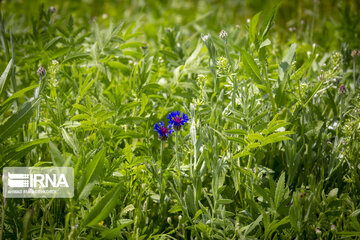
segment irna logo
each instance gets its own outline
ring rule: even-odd
[[[17,188],[28,187],[42,187],[42,188],[51,186],[52,187],[69,187],[69,185],[66,179],[65,174],[61,174],[58,178],[56,174],[52,174],[52,176],[48,174],[11,174],[9,171],[8,176],[8,186],[11,187]]]
[[[69,167],[6,167],[3,171],[3,191],[5,199],[6,198],[69,198],[73,197],[74,191],[74,183],[73,168]]]

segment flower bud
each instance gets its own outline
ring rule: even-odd
[[[219,34],[219,36],[222,40],[226,41],[227,39],[228,34],[227,33],[225,30],[221,30]]]
[[[41,77],[42,77],[46,75],[46,71],[44,67],[42,66],[40,66],[37,71],[37,74]]]
[[[168,217],[167,220],[168,224],[171,224],[171,217]]]
[[[358,49],[354,49],[351,54],[352,57],[356,57],[360,55],[358,54],[360,54]]]
[[[321,235],[322,232],[321,231],[319,228],[316,228],[315,233],[316,231],[316,235]]]
[[[56,12],[56,8],[54,6],[50,6],[48,9],[49,12],[51,13],[55,13]]]
[[[339,93],[345,94],[347,91],[345,85],[342,84],[339,88]]]
[[[331,231],[336,231],[336,227],[333,223],[331,226]]]

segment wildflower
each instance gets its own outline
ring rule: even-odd
[[[40,66],[37,71],[37,74],[41,77],[42,77],[46,75],[46,71],[44,67],[42,66]]]
[[[175,111],[170,113],[167,118],[169,119],[169,124],[172,126],[174,126],[174,128],[176,131],[180,130],[182,125],[183,125],[190,120],[189,119],[188,117],[184,112],[181,118],[181,112],[179,111]]]
[[[48,9],[49,12],[51,13],[55,13],[56,12],[56,8],[54,6],[50,6]]]
[[[339,93],[345,94],[347,91],[345,85],[342,84],[339,88]]]
[[[163,141],[167,140],[167,139],[172,132],[173,132],[172,126],[171,123],[168,127],[164,126],[164,123],[162,122],[161,121],[159,125],[157,122],[154,126],[154,131],[157,131],[159,135],[159,139]]]
[[[321,233],[321,230],[318,228],[317,227],[315,231],[317,235],[321,235],[322,231]]]
[[[228,34],[227,33],[225,30],[221,30],[219,34],[219,36],[222,40],[226,41],[227,39]]]
[[[358,54],[360,54],[358,49],[354,49],[351,54],[352,57],[356,57],[360,55]]]
[[[336,229],[336,227],[333,223],[331,226],[331,231],[335,231]]]
[[[201,37],[204,42],[207,43],[207,42],[209,38],[209,37],[210,36],[206,35],[201,34]]]
[[[198,74],[197,79],[196,79],[198,84],[201,85],[202,85],[206,82],[207,78],[206,76],[202,74]]]

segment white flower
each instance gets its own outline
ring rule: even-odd
[[[207,42],[209,38],[209,36],[207,35],[201,35],[202,40],[205,42]]]
[[[226,31],[225,30],[221,30],[219,34],[219,37],[224,40],[226,40],[228,35]]]

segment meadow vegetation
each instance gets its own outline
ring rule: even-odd
[[[0,169],[11,166],[71,166],[75,173],[75,197],[68,199],[5,199],[1,193],[1,239],[360,239],[360,97],[359,40],[360,4],[356,1],[233,1],[106,1],[85,1],[0,1]]]

